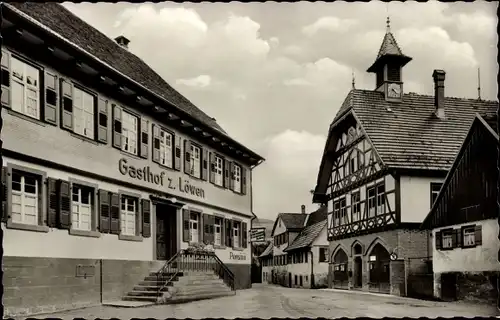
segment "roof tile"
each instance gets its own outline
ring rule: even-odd
[[[296,249],[304,248],[310,246],[320,233],[326,225],[327,220],[322,220],[303,229],[295,239],[284,251],[290,251]]]

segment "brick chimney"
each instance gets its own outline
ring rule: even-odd
[[[128,49],[128,45],[130,42],[130,40],[125,37],[121,35],[122,36],[119,36],[114,39],[117,43],[118,44],[123,47],[123,48]]]
[[[438,118],[443,119],[445,118],[445,109],[444,105],[445,99],[445,88],[444,84],[445,78],[445,74],[446,74],[444,70],[434,70],[433,75],[435,91],[434,94],[434,98],[435,113]]]
[[[301,205],[301,213],[304,214],[306,213],[306,209],[305,211],[306,206],[305,205]]]

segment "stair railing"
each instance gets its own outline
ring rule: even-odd
[[[181,250],[175,254],[172,258],[168,260],[162,268],[158,271],[157,276],[158,283],[160,283],[166,274],[172,274],[167,281],[164,282],[157,292],[159,297],[161,293],[169,283],[181,272],[191,271],[194,272],[205,272],[212,271],[229,287],[234,291],[235,289],[235,279],[234,275],[224,263],[219,258],[214,252],[206,251],[199,251]]]

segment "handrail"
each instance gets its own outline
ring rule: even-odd
[[[220,279],[233,290],[235,290],[235,278],[233,273],[229,269],[214,252],[180,250],[171,258],[165,264],[157,273],[157,283],[161,282],[161,278],[167,273],[173,272],[173,274],[169,279],[162,284],[158,291],[158,297],[160,297],[161,293],[168,284],[170,282],[181,272],[186,271],[212,271],[219,276]]]

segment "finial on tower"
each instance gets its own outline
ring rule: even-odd
[[[386,25],[386,32],[389,33],[390,33],[390,18],[391,17],[387,16]]]
[[[478,68],[478,100],[481,100],[481,90],[480,75],[480,68]]]

